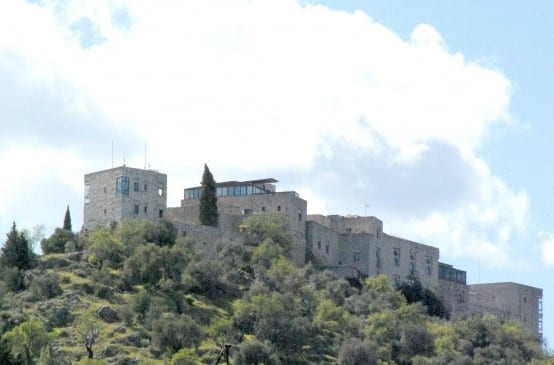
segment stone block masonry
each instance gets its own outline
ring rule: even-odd
[[[122,166],[84,175],[84,186],[85,190],[84,203],[83,229],[90,230],[100,226],[106,225],[113,221],[118,222],[124,219],[146,219],[154,222],[164,217],[166,213],[167,201],[167,175],[151,170],[145,170]]]

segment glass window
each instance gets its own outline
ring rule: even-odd
[[[139,214],[139,206],[140,205],[136,204],[134,206],[134,214],[137,215]]]
[[[411,261],[409,267],[410,271],[410,275],[411,274],[413,275],[415,272],[415,262],[413,261]]]
[[[90,185],[86,184],[88,185],[85,185],[84,196],[84,203],[89,203],[90,201]]]
[[[354,252],[353,257],[354,262],[359,262],[360,260],[360,252]]]
[[[252,186],[247,186],[247,195],[251,195],[253,194],[253,190]]]
[[[240,195],[247,195],[247,187],[245,186],[241,186],[240,189]]]
[[[144,214],[147,214],[148,210],[147,208],[148,208],[146,204],[144,207]]]
[[[147,185],[145,182],[144,184],[143,188],[144,186],[144,190],[146,193],[147,189]]]
[[[116,195],[119,196],[129,196],[129,177],[127,176],[118,176],[116,179]]]
[[[321,249],[321,242],[319,239],[317,243],[318,249]]]
[[[325,250],[326,254],[329,254],[329,247],[328,243],[325,247]]]
[[[132,189],[136,192],[140,191],[139,190],[139,184],[137,180],[135,183],[134,181],[134,189]]]

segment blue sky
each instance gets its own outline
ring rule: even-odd
[[[0,225],[6,233],[14,220],[25,229],[43,223],[48,233],[61,224],[67,203],[71,207],[75,227],[82,223],[83,174],[111,167],[113,140],[115,165],[146,166],[168,173],[169,205],[178,206],[184,187],[197,184],[206,161],[218,181],[276,177],[282,190],[296,190],[309,201],[309,213],[375,215],[383,220],[386,232],[440,247],[441,260],[468,271],[469,282],[513,281],[544,288],[544,336],[554,342],[554,317],[549,310],[553,303],[554,233],[550,208],[554,202],[549,190],[554,173],[548,161],[553,152],[550,95],[554,14],[549,2],[490,1],[485,3],[462,1],[421,1],[409,7],[402,1],[248,1],[244,0],[162,1],[40,1],[11,1],[0,2],[0,166],[5,173],[0,183]]]

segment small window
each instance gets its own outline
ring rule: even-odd
[[[165,196],[164,195],[164,191],[163,187],[160,187],[158,190],[158,195],[161,197]]]
[[[265,206],[262,206],[261,209],[262,212],[265,212],[266,211]]]
[[[104,193],[107,193],[107,187],[104,187],[103,189]]]
[[[134,189],[132,189],[136,192],[140,191],[139,190],[139,184],[138,182],[134,182]]]
[[[139,214],[139,206],[140,205],[136,204],[134,206],[134,214],[137,215]]]
[[[86,184],[88,185],[85,185],[84,196],[84,203],[89,203],[90,201],[90,185]]]
[[[107,212],[105,207],[103,210],[104,215],[106,215]]]
[[[317,244],[319,251],[321,248],[321,242],[322,241],[318,240]]]
[[[410,273],[412,275],[416,274],[415,273],[415,262],[413,261],[411,261],[409,265]]]
[[[360,260],[360,252],[354,252],[353,254],[353,258],[354,262],[359,262]]]
[[[146,193],[147,189],[147,185],[145,182],[143,188],[145,189],[143,189]]]
[[[328,243],[325,247],[325,250],[326,254],[329,254],[329,247]]]
[[[302,221],[302,213],[300,213],[302,212],[298,213],[298,221]]]
[[[281,211],[281,207],[279,204],[277,207],[277,211],[280,212]]]
[[[400,264],[400,249],[398,248],[394,248],[394,264],[397,268]]]
[[[146,204],[144,207],[144,214],[147,214],[148,212],[148,208]]]
[[[160,209],[159,212],[159,218],[163,218],[163,213],[164,215],[163,209]]]

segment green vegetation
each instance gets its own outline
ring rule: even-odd
[[[385,276],[368,278],[361,283],[359,289],[325,271],[319,271],[311,265],[301,268],[293,264],[287,253],[293,238],[278,214],[248,216],[242,223],[246,242],[214,242],[197,244],[187,238],[177,238],[171,223],[164,221],[157,223],[128,221],[73,238],[74,250],[55,251],[33,259],[24,236],[12,227],[1,254],[2,272],[0,283],[0,363],[5,365],[26,364],[62,365],[69,364],[149,364],[154,365],[213,364],[225,344],[230,345],[230,363],[235,364],[340,364],[345,365],[398,364],[554,364],[554,359],[542,350],[539,343],[517,323],[505,322],[490,315],[447,321],[441,300],[415,282],[393,289]]]
[[[216,195],[216,184],[212,174],[205,163],[201,184],[199,215],[199,219],[202,225],[214,226],[214,227],[218,225],[217,196]]]

